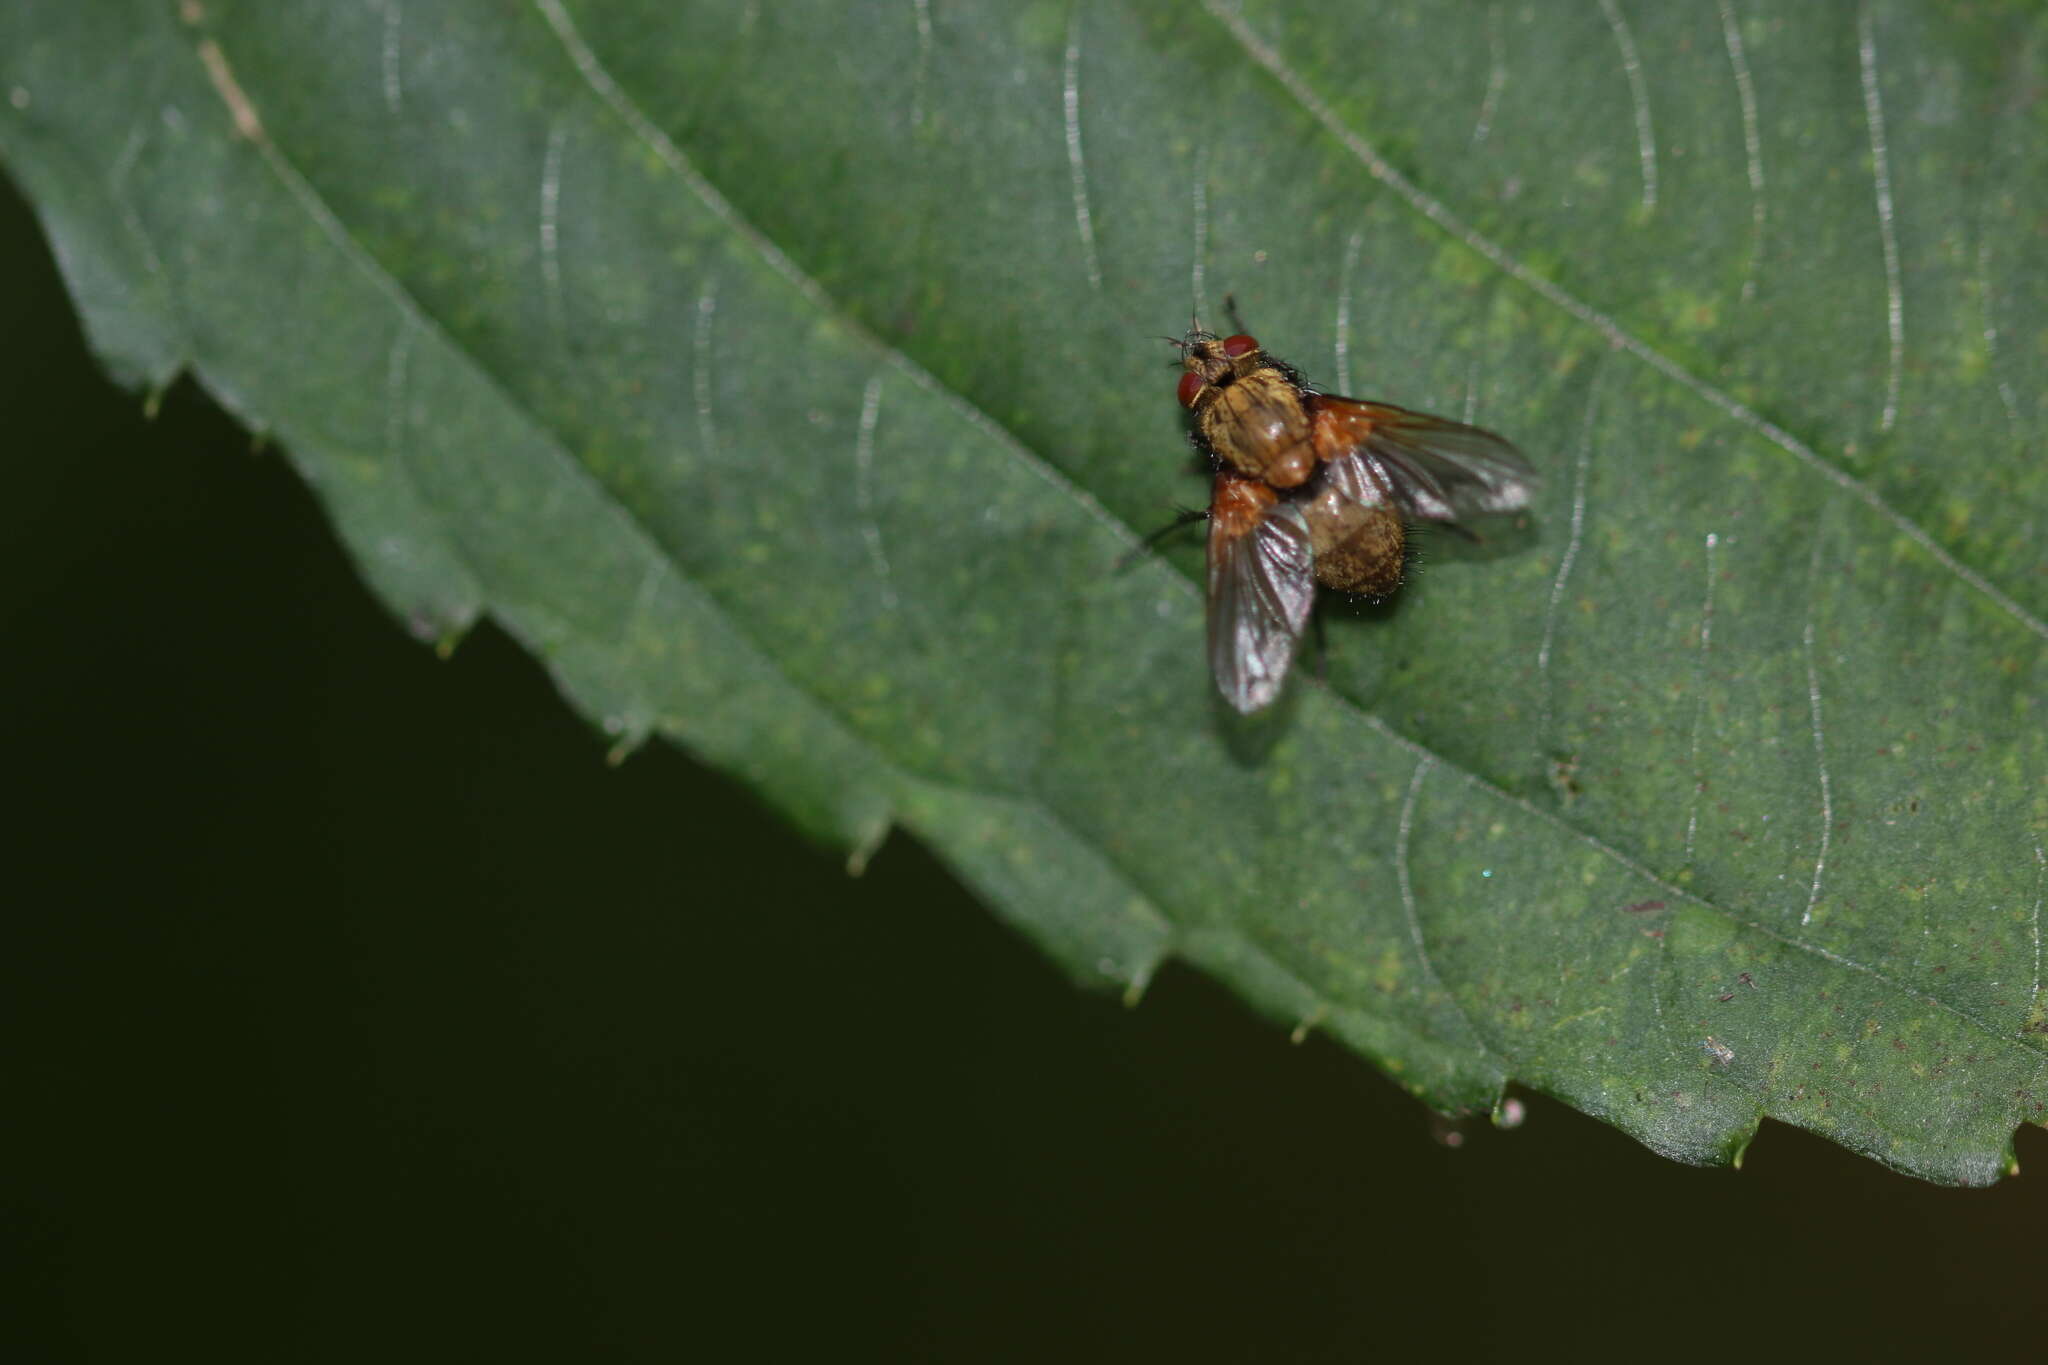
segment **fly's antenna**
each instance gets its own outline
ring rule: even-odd
[[[1226,294],[1224,303],[1227,316],[1236,332],[1240,334],[1248,333],[1249,329],[1245,325],[1239,313],[1233,292]]]

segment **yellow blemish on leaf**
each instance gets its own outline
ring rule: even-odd
[[[223,52],[212,39],[203,39],[198,45],[198,53],[217,92],[229,110],[238,133],[251,142],[260,145],[267,143],[267,136],[252,104],[237,82]]]

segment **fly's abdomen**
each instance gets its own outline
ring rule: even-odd
[[[1398,512],[1387,504],[1369,507],[1343,498],[1334,490],[1325,490],[1303,506],[1309,528],[1317,581],[1325,587],[1372,597],[1387,596],[1400,586],[1405,565],[1406,529]]]

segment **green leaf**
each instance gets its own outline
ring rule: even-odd
[[[2038,703],[2048,662],[2043,287],[2048,264],[2044,23],[2032,6],[1598,6],[960,0],[759,4],[29,0],[0,12],[0,153],[36,202],[97,349],[120,378],[155,391],[187,371],[304,472],[374,588],[421,638],[450,643],[486,611],[528,647],[623,752],[655,733],[747,778],[804,828],[864,856],[898,822],[1082,980],[1135,994],[1169,954],[1211,971],[1285,1025],[1328,1031],[1443,1110],[1485,1109],[1511,1079],[1556,1095],[1681,1161],[1727,1161],[1770,1114],[1931,1180],[1982,1184],[2009,1166],[2012,1127],[2048,1115],[2042,949],[2048,758]],[[1533,525],[1471,553],[1434,540],[1397,608],[1333,622],[1325,685],[1301,679],[1272,714],[1240,722],[1211,695],[1202,660],[1198,536],[1122,571],[1135,538],[1205,491],[1186,458],[1162,335],[1231,290],[1265,342],[1329,385],[1479,420],[1514,437],[1549,475]]]

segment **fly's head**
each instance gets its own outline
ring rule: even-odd
[[[1184,371],[1178,384],[1178,396],[1184,406],[1193,409],[1209,394],[1256,368],[1261,354],[1259,344],[1252,336],[1240,334],[1222,338],[1195,325],[1179,340],[1169,342],[1180,349]]]

